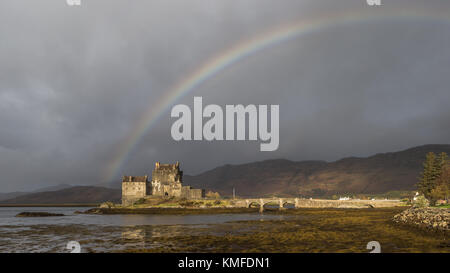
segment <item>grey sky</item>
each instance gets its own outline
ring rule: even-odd
[[[278,26],[302,19],[349,11],[356,15],[361,12],[378,12],[381,20],[332,25],[256,53],[226,69],[177,102],[192,106],[194,95],[203,96],[204,104],[280,104],[280,148],[275,152],[259,152],[259,142],[175,142],[169,137],[172,121],[168,111],[141,141],[118,174],[149,174],[155,161],[180,161],[186,173],[193,174],[224,164],[234,164],[271,158],[335,160],[347,156],[364,156],[432,143],[450,143],[450,16],[446,19],[420,16],[404,18],[381,17],[391,9],[409,9],[421,14],[432,15],[434,10],[450,14],[450,1],[382,0],[383,7],[368,7],[363,0],[234,0],[174,0],[168,1],[82,0],[82,7],[68,7],[63,0],[1,0],[0,6],[0,192],[27,190],[63,183],[76,184],[104,184],[105,171],[140,116],[174,85],[209,59],[239,42]]]

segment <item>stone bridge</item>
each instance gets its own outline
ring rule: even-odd
[[[242,207],[249,208],[253,205],[259,206],[260,212],[263,212],[266,205],[271,204],[278,206],[280,210],[284,209],[287,204],[291,204],[296,208],[370,208],[393,207],[398,206],[402,204],[399,200],[357,200],[359,199],[351,200],[334,200],[314,199],[284,198],[272,197],[270,198],[239,199],[235,201],[235,207]]]

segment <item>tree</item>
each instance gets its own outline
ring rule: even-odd
[[[435,153],[430,152],[426,155],[426,159],[423,165],[424,169],[421,175],[420,181],[417,185],[419,192],[423,194],[427,199],[431,197],[430,196],[431,192],[435,185],[435,181],[438,175],[436,166],[437,166]]]
[[[435,166],[434,175],[437,180],[441,175],[445,166],[446,166],[448,161],[448,157],[446,153],[442,152],[435,160]]]
[[[447,153],[442,153],[437,156],[431,152],[426,155],[426,159],[423,165],[424,169],[421,175],[420,182],[416,185],[421,193],[434,204],[436,200],[441,199],[448,199],[450,194],[449,193],[449,189],[450,170]]]
[[[220,199],[220,194],[217,192],[209,191],[206,193],[206,197],[212,199]]]
[[[446,164],[442,166],[441,174],[440,175],[436,181],[435,186],[431,191],[430,195],[431,195],[432,200],[436,200],[443,199],[448,200],[450,197],[450,164],[446,163]]]
[[[423,195],[419,195],[421,196],[418,196],[416,200],[414,201],[413,202],[414,207],[418,207],[420,208],[427,207],[429,206],[429,202]]]

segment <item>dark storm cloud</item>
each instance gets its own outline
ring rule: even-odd
[[[239,42],[271,28],[304,18],[348,10],[367,10],[363,0],[335,1],[169,1],[141,1],[100,0],[82,1],[82,7],[69,7],[62,1],[5,0],[0,3],[0,170],[0,191],[25,190],[62,183],[79,184],[104,184],[104,171],[146,108],[154,106],[166,90],[211,57]],[[155,161],[181,161],[186,173],[196,173],[219,165],[282,157],[295,160],[312,159],[334,160],[344,156],[361,156],[429,143],[446,143],[450,137],[449,121],[450,23],[426,18],[411,18],[331,26],[254,54],[222,72],[202,85],[179,102],[191,105],[193,95],[202,95],[206,104],[280,104],[280,149],[270,153],[259,152],[259,142],[174,142],[170,136],[171,121],[168,113],[149,131],[119,173],[149,173]],[[450,11],[450,4],[445,1],[427,1],[427,6],[419,1],[396,1],[395,5],[407,5],[418,10],[430,8]],[[375,12],[382,12],[392,4],[385,0],[384,6]]]

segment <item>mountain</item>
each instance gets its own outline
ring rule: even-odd
[[[59,184],[55,186],[50,186],[37,189],[37,190],[32,191],[33,193],[38,192],[55,191],[72,187],[74,187],[73,185],[65,184]]]
[[[194,187],[217,191],[224,196],[231,195],[233,186],[238,196],[262,196],[267,195],[288,196],[293,195],[314,196],[329,196],[333,194],[360,193],[373,194],[399,190],[414,190],[420,174],[426,153],[431,152],[438,153],[445,152],[450,155],[450,145],[425,145],[401,151],[377,154],[366,158],[350,157],[333,162],[317,161],[302,161],[298,162],[281,159],[264,161],[238,165],[225,165],[195,176],[184,175],[184,183]]]
[[[115,189],[121,189],[122,187],[122,183],[120,179],[119,181],[107,182],[94,184],[93,186],[99,187],[103,187]]]
[[[29,194],[26,192],[11,192],[9,193],[0,193],[0,201],[3,200],[5,200],[17,197],[22,195]]]
[[[31,192],[14,192],[4,193],[0,193],[0,201],[6,200],[14,198],[32,193],[50,191],[54,191],[71,187],[73,187],[72,185],[64,184],[58,184],[60,185],[46,187],[35,190]]]
[[[217,191],[223,196],[231,196],[233,186],[238,196],[263,196],[267,195],[288,196],[329,196],[333,194],[363,193],[370,194],[384,193],[399,190],[414,190],[420,174],[426,153],[431,152],[438,153],[445,152],[450,155],[450,145],[425,145],[401,151],[377,154],[366,158],[350,157],[333,162],[319,161],[293,161],[282,159],[269,160],[237,165],[225,165],[194,176],[184,175],[184,184],[209,190]],[[121,190],[117,188],[111,188],[95,186],[77,186],[63,185],[47,188],[51,191],[27,193],[15,192],[17,193],[0,194],[0,203],[17,204],[49,204],[72,203],[98,203],[106,201],[113,201],[118,202],[121,198]],[[3,197],[9,198],[2,201]]]
[[[110,201],[119,202],[121,198],[121,190],[101,187],[85,186],[74,186],[76,187],[65,188],[60,190],[31,193],[5,200],[0,201],[3,204],[70,204],[93,203],[100,203],[106,201]]]

